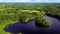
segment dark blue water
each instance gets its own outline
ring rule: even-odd
[[[32,20],[30,21],[26,24],[19,23],[19,22],[15,24],[11,24],[5,27],[4,30],[7,32],[13,33],[17,33],[22,32],[24,34],[60,34],[60,20],[57,19],[52,17],[45,16],[42,18],[47,19],[48,19],[51,24],[51,26],[46,28],[43,28],[35,26],[35,20]]]

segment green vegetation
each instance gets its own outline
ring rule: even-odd
[[[37,17],[41,17],[45,15],[45,12],[42,12],[34,10],[20,10],[20,14],[19,14],[21,19],[19,20],[23,22],[21,23],[26,23],[31,20],[36,18]]]
[[[60,7],[59,9],[60,5],[60,4],[52,4],[54,5],[50,4],[51,5],[48,4],[45,8],[45,10],[44,10],[46,13],[46,15],[53,17],[60,19]]]
[[[49,27],[50,25],[50,24],[47,20],[42,18],[43,17],[39,17],[35,18],[35,25],[39,27]]]
[[[4,27],[6,27],[6,25],[13,24],[18,22],[18,16],[15,17],[15,14],[11,13],[7,13],[6,11],[0,11],[0,34],[10,34],[4,31]]]
[[[44,27],[49,27],[50,25],[50,24],[47,20],[42,18],[44,15],[52,16],[58,18],[60,18],[60,4],[45,4],[39,3],[41,4],[37,3],[39,4],[35,3],[37,4],[21,4],[17,3],[19,4],[13,4],[15,3],[11,4],[7,3],[9,4],[0,4],[0,34],[9,34],[9,33],[4,31],[4,27],[6,27],[6,25],[17,23],[19,21],[23,22],[21,23],[26,23],[30,20],[35,19],[36,20],[36,24],[35,22],[36,26],[41,27],[39,26]],[[38,18],[37,19],[37,17],[38,17]]]
[[[27,22],[33,19],[35,19],[35,17],[37,17],[41,16],[41,17],[45,15],[45,12],[41,12],[36,10],[23,10],[13,11],[9,11],[14,9],[9,9],[9,10],[8,12],[6,8],[4,12],[4,10],[0,11],[0,25],[1,31],[0,29],[0,34],[9,34],[6,32],[4,32],[4,27],[7,25],[17,23],[18,21],[22,21],[22,23],[29,23]]]

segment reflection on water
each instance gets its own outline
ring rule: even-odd
[[[35,25],[35,20],[33,20],[26,24],[19,23],[13,24],[8,25],[10,26],[6,26],[4,30],[7,32],[16,33],[22,32],[24,34],[60,34],[60,20],[59,20],[51,17],[45,16],[42,18],[48,19],[51,24],[51,26],[47,28],[43,28],[37,27]]]

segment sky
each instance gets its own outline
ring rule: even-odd
[[[45,2],[51,3],[52,2],[56,3],[60,3],[60,0],[48,0]]]
[[[52,3],[52,2],[56,3],[60,3],[60,0],[0,0],[0,2],[34,2],[45,3]]]

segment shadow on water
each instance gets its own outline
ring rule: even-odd
[[[56,15],[52,15],[46,14],[47,16],[55,18],[59,20],[60,20],[60,17]]]
[[[35,20],[32,20],[27,23],[28,24],[23,24],[19,22],[15,24],[11,24],[5,27],[4,30],[7,32],[13,33],[17,33],[22,32],[22,34],[60,34],[60,20],[50,17],[46,16],[45,16],[42,18],[48,19],[51,24],[51,26],[47,28],[43,28],[35,26]]]

